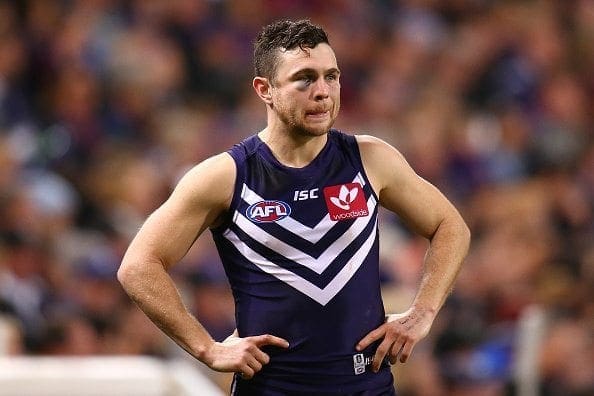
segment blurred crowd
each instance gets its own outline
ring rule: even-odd
[[[341,69],[342,109],[336,127],[348,133],[370,133],[396,145],[419,174],[439,187],[459,208],[474,233],[471,250],[454,289],[427,339],[418,345],[408,363],[393,366],[400,396],[465,395],[513,395],[532,377],[540,395],[586,396],[594,393],[594,0],[507,1],[485,0],[166,0],[0,0],[0,355],[151,355],[166,359],[182,354],[124,295],[114,276],[126,247],[145,218],[166,198],[181,175],[192,165],[260,130],[266,124],[264,107],[252,90],[252,40],[263,25],[280,18],[308,18],[326,28]],[[234,330],[233,300],[208,232],[204,234],[172,273],[189,308],[218,340]],[[382,279],[387,310],[405,309],[419,280],[426,242],[415,236],[394,215],[382,213]],[[229,376],[213,378],[225,387]]]

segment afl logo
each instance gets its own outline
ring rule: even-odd
[[[290,206],[285,202],[273,200],[268,200],[262,201],[253,204],[247,208],[246,213],[247,217],[254,222],[260,223],[275,222],[289,216],[291,212]]]

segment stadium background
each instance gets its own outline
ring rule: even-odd
[[[265,112],[251,88],[251,41],[261,26],[275,19],[307,17],[326,28],[342,69],[342,113],[336,126],[346,131],[377,135],[400,149],[418,173],[440,187],[458,206],[474,233],[471,251],[454,290],[428,338],[417,347],[409,363],[395,366],[399,395],[499,395],[519,393],[522,378],[532,378],[539,386],[535,394],[573,396],[594,395],[594,8],[594,1],[384,0],[254,1],[33,0],[0,2],[0,356],[151,356],[167,360],[183,355],[127,300],[114,276],[126,246],[145,217],[164,200],[182,173],[194,164],[264,127]],[[233,303],[209,235],[204,235],[173,274],[191,310],[219,340],[233,330]],[[401,309],[409,302],[418,278],[425,242],[410,234],[395,217],[383,213],[382,270],[387,309]],[[230,376],[205,372],[224,388]]]

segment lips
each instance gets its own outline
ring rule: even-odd
[[[322,109],[320,110],[315,110],[306,112],[306,115],[311,116],[321,116],[329,113],[330,110],[328,109]]]
[[[305,117],[311,121],[318,122],[324,121],[325,122],[328,118],[329,120],[329,111],[323,111],[325,112],[307,113]]]

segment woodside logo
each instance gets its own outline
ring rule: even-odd
[[[369,215],[366,200],[360,183],[347,183],[345,184],[325,187],[323,191],[326,203],[331,220],[335,221],[346,220]]]

